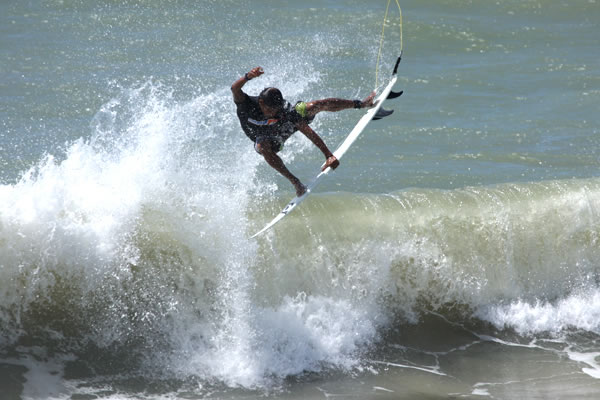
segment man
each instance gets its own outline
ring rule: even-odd
[[[277,154],[283,147],[284,142],[294,133],[299,130],[322,151],[326,159],[323,170],[330,166],[334,170],[340,163],[316,132],[309,125],[320,111],[329,111],[333,112],[351,108],[373,107],[374,91],[364,101],[333,98],[308,102],[299,102],[294,106],[285,101],[280,91],[276,88],[267,88],[262,91],[259,96],[249,96],[242,91],[242,87],[250,80],[260,76],[264,73],[262,67],[256,67],[233,83],[231,88],[241,126],[245,133],[255,144],[255,150],[264,157],[267,163],[285,177],[294,185],[298,197],[306,193],[306,188],[297,177],[290,172]]]

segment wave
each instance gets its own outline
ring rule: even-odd
[[[0,354],[42,347],[53,353],[76,354],[77,365],[92,365],[100,373],[186,378],[193,377],[230,386],[267,387],[287,376],[326,368],[351,369],[360,366],[363,354],[384,338],[386,330],[405,324],[418,324],[424,313],[441,310],[461,319],[475,318],[524,333],[557,332],[573,327],[599,333],[596,302],[586,305],[583,298],[598,298],[598,207],[600,203],[600,179],[510,184],[454,190],[412,189],[385,194],[325,193],[312,195],[295,213],[255,242],[248,237],[283,206],[285,199],[273,197],[274,188],[259,186],[258,159],[240,139],[228,91],[209,93],[182,104],[158,84],[125,90],[101,109],[92,122],[93,136],[70,144],[62,160],[48,156],[13,185],[0,185]],[[302,143],[291,143],[293,150],[302,150]]]
[[[323,259],[314,255],[320,244],[327,243],[328,265],[344,265],[349,260],[360,260],[359,264],[374,266],[383,253],[394,277],[403,281],[398,288],[425,291],[427,298],[436,303],[452,301],[475,307],[481,304],[516,299],[532,300],[539,299],[551,300],[558,299],[575,290],[595,285],[598,272],[597,262],[599,179],[510,184],[488,187],[475,187],[456,190],[406,190],[384,195],[370,194],[330,194],[313,196],[296,216],[291,216],[264,241],[270,245],[268,252],[289,262],[298,254],[305,254],[303,265]],[[450,287],[429,287],[433,284],[460,285],[454,289]],[[363,272],[376,273],[378,269],[369,269]],[[279,261],[269,261],[273,265]]]

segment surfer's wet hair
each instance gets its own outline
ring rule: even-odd
[[[282,109],[284,105],[284,100],[281,92],[279,89],[272,87],[268,87],[261,92],[259,96],[259,100],[262,100],[266,106],[277,109]]]

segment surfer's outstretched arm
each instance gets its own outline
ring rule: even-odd
[[[312,101],[306,104],[306,111],[309,117],[314,117],[318,113],[322,111],[336,112],[339,111],[352,108],[365,108],[374,106],[373,100],[375,96],[375,92],[372,92],[368,97],[361,101],[359,100],[350,100],[338,98],[330,98]]]
[[[231,87],[235,103],[240,103],[244,101],[244,97],[245,95],[243,91],[242,92],[242,87],[250,80],[263,74],[264,72],[261,67],[256,67],[234,82]]]
[[[326,158],[326,162],[322,168],[323,171],[330,166],[333,170],[339,166],[339,160],[331,152],[324,142],[320,137],[307,123],[301,123],[297,125],[298,130],[301,132],[322,151]]]

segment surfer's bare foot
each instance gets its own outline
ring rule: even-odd
[[[302,183],[298,181],[297,183],[294,183],[295,188],[297,197],[300,197],[306,193],[307,189]]]
[[[362,101],[361,108],[370,108],[374,106],[375,105],[373,101],[376,94],[376,93],[374,90],[371,94]]]

